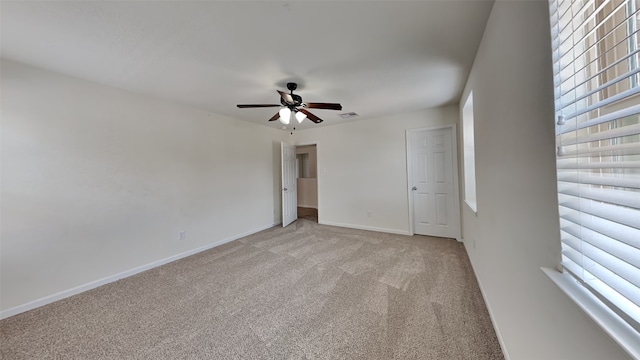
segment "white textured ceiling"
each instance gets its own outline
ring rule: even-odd
[[[1,2],[2,57],[124,89],[192,105],[213,112],[269,126],[280,127],[279,122],[266,123],[278,108],[256,109],[237,109],[239,103],[279,103],[278,89],[286,91],[286,82],[299,82],[297,93],[307,102],[341,102],[343,111],[311,110],[325,121],[322,126],[457,103],[480,41],[493,1],[436,1],[230,1],[130,1],[108,2],[67,1],[43,2]],[[362,116],[345,121],[337,115],[345,112],[356,112]],[[299,128],[318,126],[306,120]]]

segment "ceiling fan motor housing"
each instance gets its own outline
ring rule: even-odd
[[[288,103],[282,98],[281,97],[280,101],[283,106],[290,107],[296,107],[302,105],[302,97],[296,94],[291,94],[291,96],[293,100],[293,104]]]

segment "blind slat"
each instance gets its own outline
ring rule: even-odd
[[[615,256],[620,259],[637,268],[640,268],[640,249],[632,247],[626,244],[617,241],[609,237],[599,234],[596,236],[585,239],[585,243],[589,244]],[[573,247],[579,249],[581,248],[582,240],[579,236],[576,236],[569,232],[563,230],[561,233],[561,241],[566,244],[568,244]]]
[[[636,305],[640,307],[640,289],[603,265],[585,256],[583,260],[583,267],[588,270],[588,272],[598,279],[603,282]]]
[[[589,280],[585,282],[587,287],[593,289],[594,292],[600,296],[604,297],[607,303],[612,303],[616,308],[621,310],[622,312],[621,316],[625,319],[629,319],[631,324],[636,324],[640,323],[640,311],[638,311],[638,306],[612,288],[592,274],[585,271],[583,276]]]
[[[640,168],[640,160],[636,161],[628,161],[596,162],[588,162],[576,161],[576,159],[569,159],[559,158],[557,165],[558,169],[635,169]]]
[[[595,236],[591,232],[598,233],[617,240],[630,246],[635,247],[640,249],[640,230],[620,224],[617,224],[608,220],[593,216],[588,216],[588,214],[578,212],[578,215],[571,213],[562,214],[560,218],[571,222],[580,227],[580,234],[573,233],[584,240],[586,237]]]
[[[605,114],[578,124],[572,127],[568,126],[565,126],[565,129],[560,129],[559,134],[563,134],[593,126],[624,118],[635,115],[640,114],[640,104],[635,105]]]
[[[628,208],[640,209],[640,192],[635,192],[613,189],[605,189],[590,187],[588,185],[580,186],[566,186],[566,184],[560,183],[558,185],[558,193],[563,194],[570,195],[587,199],[605,202],[630,207]]]
[[[562,263],[563,267],[580,279],[582,276],[583,272],[581,264],[581,262],[577,263],[575,262],[570,258],[565,255],[564,250],[562,253]]]
[[[612,96],[588,106],[582,107],[577,111],[567,116],[566,119],[571,119],[578,116],[593,110],[604,107],[619,101],[622,99],[634,96],[640,93],[640,87],[635,87]]]
[[[608,52],[630,39],[635,33],[631,33],[626,37],[612,42],[607,37],[614,34],[614,32],[625,26],[629,22],[634,21],[634,16],[640,12],[638,9],[635,13],[629,15],[622,21],[610,29],[607,33],[602,36],[600,36],[598,41],[588,45],[578,54],[573,53],[573,57],[568,57],[567,55],[575,50],[574,49],[573,45],[563,52],[560,49],[570,37],[561,42],[560,37],[562,33],[552,42],[553,55],[552,59],[554,66],[558,66],[558,70],[562,71],[573,65],[577,59],[584,59],[588,53],[598,47],[600,47],[599,51],[602,53]],[[629,53],[617,58],[617,61],[610,61],[609,65],[601,70],[606,70],[619,61],[624,59],[634,53]],[[580,67],[574,70],[575,73],[579,73],[591,64],[594,60],[589,60],[586,65]],[[564,66],[560,66],[562,60],[567,58],[571,59]],[[603,46],[605,42],[610,42],[610,44]],[[564,83],[566,79],[561,82]]]
[[[576,137],[562,140],[562,145],[572,145],[598,141],[618,138],[628,136],[636,135],[640,134],[640,124],[636,124],[627,126],[616,128],[609,130],[602,131],[584,134]]]
[[[630,294],[635,295],[635,298],[640,301],[640,278],[635,276],[634,276],[639,270],[638,268],[596,247],[595,247],[588,243],[583,243],[581,251],[589,261],[597,262],[609,272],[613,273],[616,277],[621,279],[633,286]],[[628,288],[631,286],[627,285],[625,286]],[[632,290],[634,286],[636,290]]]
[[[640,72],[640,68],[635,68],[601,85],[582,95],[576,98],[574,102],[580,101],[605,89],[605,88],[610,87],[617,84],[622,81],[627,79]],[[629,38],[636,35],[635,33],[631,35],[630,34]]]
[[[624,1],[617,5],[611,12],[607,14],[605,18],[597,22],[593,28],[587,30],[580,38],[576,39],[574,37],[577,28],[584,28],[588,22],[598,15],[598,14],[607,4],[606,0],[600,4],[600,5],[581,20],[577,22],[572,21],[568,22],[566,26],[561,29],[558,34],[560,38],[565,35],[565,40],[559,43],[558,47],[564,45],[565,41],[573,40],[573,46],[570,47],[574,49],[576,44],[586,43],[585,40],[592,34],[600,29],[607,20],[612,18],[615,12],[621,10],[624,5]],[[629,20],[629,16],[621,16],[617,23],[612,23],[610,32],[603,33],[598,37],[605,38],[623,22]],[[593,1],[584,4],[583,9],[589,6]],[[565,57],[569,54],[561,52],[560,56]],[[579,57],[574,54],[571,57]]]
[[[585,27],[585,24],[597,16],[597,15],[608,2],[609,1],[604,1],[596,8],[591,12],[584,16],[584,19],[575,23],[572,21],[568,23],[568,25],[560,29],[559,34],[568,33],[573,34],[576,28]],[[574,44],[580,42],[591,34],[591,32],[598,30],[602,24],[600,23],[592,29],[583,35],[585,36],[578,40],[572,39],[572,36],[567,37],[566,41],[573,40]],[[580,13],[585,13],[584,9],[591,6],[594,0],[590,0],[589,2],[584,3],[581,7],[577,12]],[[575,13],[570,15],[573,15],[575,20]],[[618,9],[617,7],[612,13]]]
[[[614,177],[616,174],[602,175],[581,174],[577,171],[558,171],[558,182],[577,184],[595,185],[616,187],[634,189],[640,189],[640,178],[618,177]],[[563,186],[568,185],[570,184],[563,184]]]
[[[626,207],[600,202],[574,196],[561,194],[563,195],[559,199],[559,205],[592,215],[617,223],[638,229],[640,229],[640,212]]]
[[[562,59],[566,60],[566,56],[559,51],[559,46],[563,44],[552,43],[552,46],[558,47],[558,51],[555,51],[552,59],[554,66],[558,68],[560,73],[565,72],[569,67],[574,66],[576,60],[588,59],[584,65],[579,65],[578,69],[574,69],[574,74],[561,81],[561,85],[564,85],[566,82],[571,80],[576,73],[581,73],[591,65],[592,65],[594,60],[591,59],[586,55],[593,50],[605,40],[603,38],[599,41],[591,45],[582,51],[574,58],[570,61],[563,64]],[[612,67],[627,59],[637,53],[637,51],[618,56],[615,61],[611,61],[608,66],[601,69],[593,73],[593,75],[584,80],[574,84],[574,88],[579,86],[609,70]],[[633,33],[601,50],[603,52],[610,52],[631,39],[636,33]],[[618,27],[624,26],[626,23],[619,23]],[[610,34],[618,28],[610,30],[609,34]],[[573,51],[573,48],[566,51],[567,53]],[[631,16],[626,20],[631,21]]]
[[[570,259],[581,268],[583,268],[582,264],[583,262],[583,257],[582,252],[578,250],[571,247],[564,247],[562,253],[562,255]]]
[[[561,158],[570,157],[576,157],[601,156],[611,156],[615,155],[619,156],[626,155],[640,155],[640,146],[635,143],[626,143],[620,144],[602,146],[582,147],[583,148],[567,146],[564,147],[565,154]]]

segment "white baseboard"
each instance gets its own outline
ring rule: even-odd
[[[348,224],[338,223],[334,222],[320,221],[318,223],[322,225],[327,225],[340,227],[351,228],[355,229],[372,231],[396,234],[405,235],[411,236],[412,235],[409,231],[403,230],[392,229],[373,227],[360,225]]]
[[[262,226],[253,230],[208,244],[204,246],[181,253],[144,265],[100,279],[66,290],[4,310],[0,312],[0,319],[4,319],[54,302],[98,287],[151,269],[210,249],[238,239],[270,228],[279,224],[274,223],[269,225]]]
[[[304,208],[309,208],[316,209],[317,211],[318,207],[317,205],[308,205],[298,204],[297,207]]]
[[[494,329],[503,353],[505,360],[511,360],[508,352],[502,335],[499,328],[497,326],[493,312],[490,303],[489,303],[480,279],[478,278],[476,268],[471,257],[466,250],[466,244],[465,247],[465,252],[466,252],[471,264],[482,295],[484,301],[486,306]]]

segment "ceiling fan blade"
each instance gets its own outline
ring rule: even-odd
[[[282,105],[276,104],[238,104],[237,107],[240,108],[255,108],[274,107],[279,107]]]
[[[278,111],[273,117],[268,120],[269,121],[274,121],[279,119],[280,117],[280,115]]]
[[[286,104],[294,104],[294,100],[293,97],[285,92],[278,90],[277,91]]]
[[[322,122],[323,120],[319,118],[307,110],[303,108],[300,108],[297,110],[307,115],[307,118],[317,124]]]
[[[309,102],[305,104],[307,108],[325,109],[332,110],[342,110],[342,108],[341,104],[337,103],[323,103],[313,102]]]

